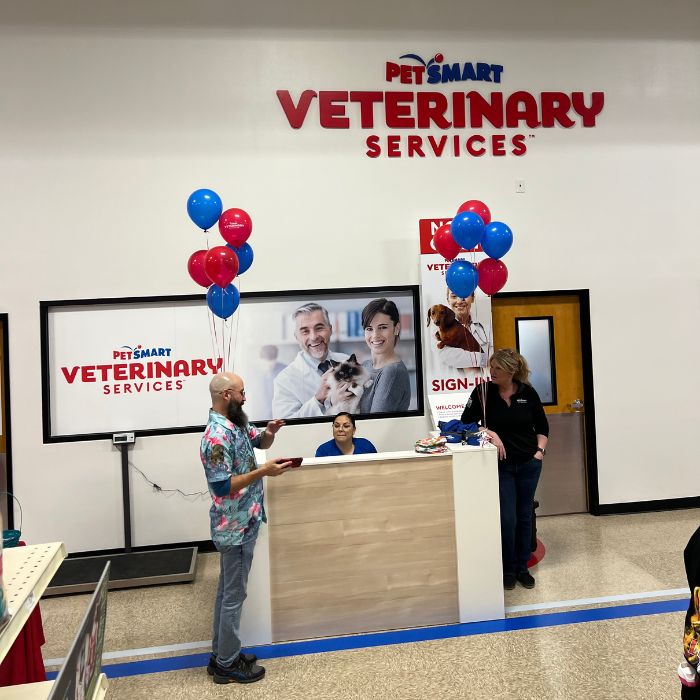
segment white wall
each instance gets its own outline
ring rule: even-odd
[[[187,194],[201,185],[218,190],[227,206],[241,206],[253,215],[256,263],[243,279],[243,291],[418,283],[417,219],[451,214],[458,203],[473,196],[484,200],[513,228],[517,242],[508,257],[510,290],[590,288],[601,503],[695,496],[694,459],[695,413],[690,406],[700,384],[695,370],[700,205],[695,189],[700,161],[700,11],[695,3],[578,3],[532,2],[527,13],[513,0],[492,9],[457,3],[323,3],[113,3],[107,7],[77,0],[58,4],[33,2],[4,7],[0,27],[1,202],[0,310],[10,314],[14,484],[23,506],[28,541],[64,540],[72,551],[117,547],[122,544],[119,454],[106,442],[42,445],[39,300],[194,293],[184,262],[203,240],[184,212]],[[605,90],[607,102],[596,129],[538,130],[524,158],[367,159],[362,130],[322,130],[311,121],[298,133],[289,128],[275,97],[276,89],[384,89],[383,62],[408,51],[504,64],[503,90]],[[157,495],[133,474],[135,545],[207,538],[207,501]],[[205,488],[197,453],[199,435],[140,439],[132,461],[162,486],[194,491]],[[363,422],[363,433],[385,450],[406,448],[429,427],[422,419]],[[308,454],[329,432],[324,425],[286,428],[276,452]],[[526,180],[527,194],[514,194],[515,178]]]

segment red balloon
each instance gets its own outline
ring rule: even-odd
[[[252,232],[252,221],[248,213],[241,209],[236,208],[232,208],[223,212],[220,217],[218,223],[220,234],[228,243],[237,248],[242,246],[247,240]]]
[[[207,252],[206,250],[198,250],[191,255],[187,264],[189,274],[194,281],[201,286],[207,288],[211,285],[211,281],[206,273],[204,266],[205,259]]]
[[[450,224],[448,223],[439,227],[435,233],[433,239],[433,244],[438,253],[443,256],[446,260],[453,260],[457,257],[461,250],[460,246],[454,239],[451,232]]]
[[[476,213],[482,218],[484,225],[488,225],[491,220],[491,214],[489,208],[482,202],[478,200],[468,200],[461,205],[457,213],[461,213],[465,211],[470,211]]]
[[[485,258],[479,262],[477,266],[478,276],[478,285],[481,290],[488,295],[492,295],[500,291],[506,283],[508,278],[508,271],[506,266],[501,260],[490,258]]]
[[[228,286],[237,275],[239,267],[239,261],[234,251],[225,246],[217,246],[207,251],[204,261],[204,268],[207,275],[214,284],[224,289]]]

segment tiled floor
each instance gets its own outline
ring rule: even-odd
[[[585,623],[267,660],[267,679],[250,687],[214,686],[203,668],[111,679],[109,699],[237,697],[244,692],[248,698],[576,698],[670,698],[680,694],[675,669],[681,658],[683,612]],[[539,536],[548,550],[542,563],[532,570],[538,586],[530,592],[520,587],[506,594],[506,607],[678,589],[686,587],[681,550],[700,521],[700,510],[673,512],[596,518],[586,515],[549,517],[538,520]],[[217,567],[216,554],[201,555],[195,584],[110,592],[105,652],[209,640]],[[87,602],[87,596],[47,599],[42,604],[47,640],[43,655],[48,659],[63,657]],[[597,607],[621,603],[598,602],[567,607]],[[666,594],[654,600],[685,596]],[[533,611],[520,611],[512,615],[532,615]]]

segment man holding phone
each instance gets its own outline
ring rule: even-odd
[[[208,423],[201,441],[200,454],[212,500],[210,515],[212,540],[220,555],[220,574],[215,606],[212,652],[207,670],[216,683],[251,683],[264,678],[265,669],[257,664],[255,655],[242,654],[239,634],[242,606],[246,596],[247,582],[260,523],[266,521],[263,503],[263,476],[277,477],[291,467],[291,460],[279,459],[269,460],[258,467],[252,448],[266,449],[271,446],[277,433],[284,424],[284,420],[271,420],[262,432],[250,424],[243,408],[245,393],[243,380],[236,374],[226,372],[215,375],[209,385],[212,403]]]

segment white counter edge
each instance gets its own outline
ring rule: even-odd
[[[420,453],[413,451],[385,452],[353,455],[324,457],[304,458],[301,468],[309,466],[317,466],[329,464],[336,464],[340,461],[347,463],[368,462],[394,460],[431,458],[449,456],[451,452],[464,452],[486,450],[496,450],[492,445],[486,447],[453,445],[448,444],[449,451],[440,453]]]

